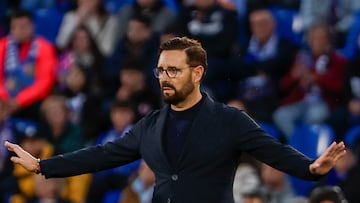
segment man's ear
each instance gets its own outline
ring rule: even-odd
[[[204,72],[204,67],[200,65],[199,65],[193,68],[193,76],[194,82],[199,82],[199,84],[202,78],[205,73]]]

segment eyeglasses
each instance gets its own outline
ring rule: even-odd
[[[182,69],[184,69],[186,68],[181,68],[181,69],[176,67],[168,67],[167,69],[159,68],[155,68],[153,69],[154,75],[157,78],[162,78],[164,73],[166,73],[166,74],[169,78],[173,78],[177,77],[178,73],[181,73]],[[187,68],[192,68],[196,66],[190,66]]]

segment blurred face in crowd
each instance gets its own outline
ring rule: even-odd
[[[195,0],[194,4],[198,9],[203,10],[201,9],[206,9],[214,5],[215,3],[216,5],[216,0]]]
[[[54,96],[46,99],[43,103],[41,107],[42,112],[47,122],[52,126],[62,126],[67,120],[67,113],[66,102],[65,98],[56,96]]]
[[[89,51],[90,47],[90,39],[89,32],[88,34],[85,30],[79,29],[74,33],[73,42],[73,51],[77,52],[78,53],[83,53]]]
[[[121,107],[116,107],[112,109],[110,115],[112,123],[115,129],[120,132],[124,130],[126,126],[127,126],[133,122],[135,117],[133,110],[131,108]]]
[[[265,44],[271,37],[274,31],[275,26],[275,22],[273,17],[269,11],[265,10],[261,10],[257,11],[254,11],[254,12],[250,14],[250,25],[253,36],[259,41],[261,45]]]
[[[120,80],[122,86],[126,86],[127,89],[133,92],[142,90],[145,86],[145,77],[144,73],[139,70],[127,69],[123,69],[122,71],[121,69]]]
[[[34,30],[32,20],[27,17],[17,17],[19,18],[15,18],[11,19],[10,29],[10,33],[14,38],[17,42],[21,43],[31,39],[34,33]]]
[[[317,27],[309,31],[309,45],[312,51],[314,56],[319,56],[325,53],[329,50],[331,45],[330,43],[329,34],[328,34],[326,29],[322,27]]]
[[[83,9],[86,11],[90,13],[92,12],[96,12],[98,9],[101,2],[100,0],[77,0],[78,8]]]
[[[64,180],[59,178],[50,179],[46,179],[44,176],[40,175],[35,175],[34,178],[34,191],[36,196],[40,199],[46,199],[50,200],[57,199],[60,195],[60,193],[64,184]]]
[[[78,67],[75,65],[73,65],[70,69],[67,75],[65,80],[66,80],[67,87],[73,92],[76,93],[80,92],[84,87],[86,82],[86,76],[84,72]]]
[[[151,29],[148,27],[143,23],[137,20],[133,19],[131,19],[129,23],[128,28],[127,36],[129,40],[130,41],[134,44],[141,44],[143,43],[150,38],[151,34]]]
[[[155,180],[155,176],[153,172],[146,163],[145,161],[142,161],[138,170],[138,172],[139,176],[142,181],[144,188],[147,188],[154,184]]]
[[[262,164],[261,176],[264,183],[266,185],[271,189],[275,190],[282,187],[284,183],[285,174],[282,172],[269,166],[265,164]]]
[[[155,5],[155,3],[159,0],[137,0],[137,3],[141,6],[139,7],[146,8],[150,8]]]
[[[165,70],[176,69],[176,77],[170,78],[165,71],[159,75],[159,79],[161,90],[162,95],[165,102],[175,105],[185,100],[190,94],[194,92],[195,87],[194,83],[195,83],[193,76],[193,69],[188,65],[186,61],[187,57],[185,52],[180,50],[164,50],[160,55],[158,63],[158,70]]]

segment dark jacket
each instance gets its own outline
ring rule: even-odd
[[[155,111],[138,122],[129,133],[122,138],[104,145],[91,147],[68,154],[57,156],[40,162],[42,172],[47,178],[54,177],[61,177],[96,171],[118,166],[138,159],[143,158],[156,175],[156,184],[152,201],[158,203],[166,202],[189,203],[233,203],[232,185],[238,158],[242,151],[245,151],[259,160],[297,177],[312,180],[316,178],[310,174],[308,167],[312,161],[291,148],[279,143],[269,136],[250,118],[242,111],[215,102],[206,97],[204,102],[194,120],[182,152],[176,165],[172,166],[167,159],[162,141],[163,131],[169,108],[168,104],[160,110]]]

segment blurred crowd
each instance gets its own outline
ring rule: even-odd
[[[86,146],[101,144],[121,137],[143,116],[162,105],[158,82],[152,71],[156,67],[159,43],[178,36],[186,36],[199,40],[208,54],[208,69],[202,87],[213,99],[243,110],[253,117],[269,134],[281,142],[289,144],[314,159],[333,141],[344,140],[347,146],[347,154],[328,175],[316,183],[298,180],[257,161],[246,155],[239,157],[239,166],[235,175],[234,196],[236,203],[249,203],[334,202],[360,202],[360,167],[360,0],[94,0],[1,0],[0,5],[0,143],[7,140],[18,143],[33,155],[42,159],[58,154],[70,152]],[[0,202],[23,203],[81,203],[85,202],[106,203],[150,203],[154,184],[154,175],[143,160],[109,170],[62,179],[45,179],[41,176],[30,173],[9,161],[10,153],[0,144]]]

